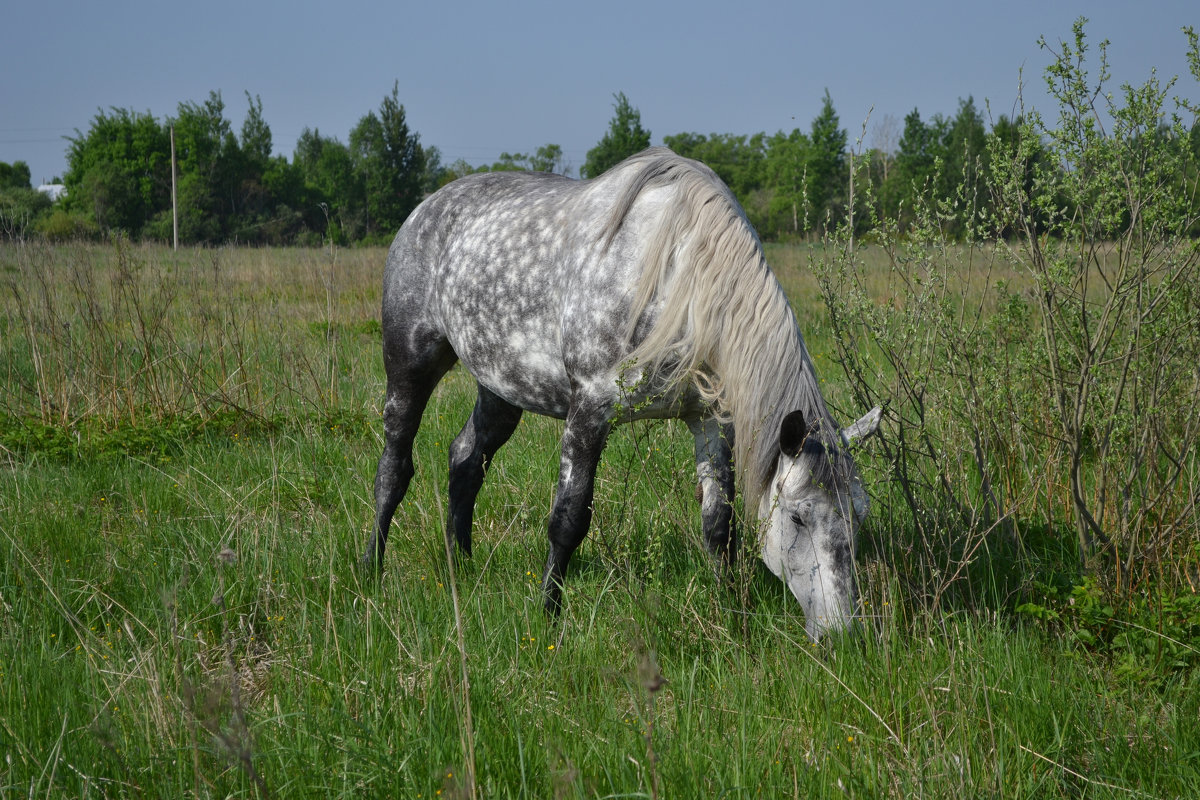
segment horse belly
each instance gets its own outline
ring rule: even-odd
[[[542,337],[532,337],[518,331],[510,334],[506,339],[487,343],[462,341],[455,349],[461,362],[479,383],[508,402],[525,410],[552,417],[565,418],[569,405],[571,392],[569,380],[561,356],[553,346],[553,341]]]

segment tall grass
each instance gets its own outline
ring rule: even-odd
[[[9,245],[3,266],[8,309],[4,342],[4,408],[8,413],[62,424],[93,416],[134,418],[147,410],[158,417],[236,408],[264,416],[298,407],[318,409],[335,404],[340,392],[359,385],[363,364],[345,360],[342,347],[325,348],[314,358],[310,341],[316,333],[333,343],[347,336],[378,333],[375,251],[339,251],[335,258],[322,251],[295,251],[294,263],[284,266],[261,251],[226,248],[178,256],[154,246],[117,241],[110,247]]]
[[[453,564],[461,620],[455,618],[442,535],[447,448],[473,403],[473,381],[460,369],[448,375],[427,410],[416,448],[418,475],[396,518],[383,579],[364,583],[354,566],[372,520],[370,483],[381,442],[378,420],[383,381],[376,324],[382,251],[204,250],[185,253],[117,245],[5,246],[0,252],[0,422],[0,794],[7,797],[272,796],[523,797],[1192,796],[1200,785],[1195,669],[1122,670],[1120,662],[985,599],[936,608],[912,599],[929,591],[931,575],[906,574],[869,539],[896,528],[878,507],[861,560],[865,621],[863,636],[815,648],[806,642],[801,611],[778,581],[756,566],[741,593],[719,583],[699,541],[689,438],[676,424],[655,423],[618,429],[601,465],[592,533],[573,561],[561,620],[544,619],[538,583],[562,423],[530,416],[493,464],[479,500],[475,556]],[[850,406],[818,304],[796,302],[831,396]],[[805,252],[771,251],[790,292],[801,298]]]

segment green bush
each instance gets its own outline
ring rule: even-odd
[[[47,196],[31,188],[5,188],[0,191],[0,238],[21,239],[50,208],[51,202]]]
[[[93,220],[81,214],[68,212],[60,208],[56,208],[47,215],[38,220],[35,226],[35,231],[50,242],[65,242],[79,239],[94,240],[98,239],[100,234],[99,228]]]
[[[1168,102],[1173,81],[1150,80],[1109,93],[1105,45],[1100,45],[1098,75],[1089,75],[1083,20],[1070,42],[1051,49],[1054,59],[1045,77],[1060,116],[1053,126],[1037,111],[1022,112],[1017,129],[989,141],[988,202],[968,196],[925,199],[916,206],[903,236],[897,219],[876,220],[876,238],[886,258],[882,267],[866,267],[866,250],[847,233],[827,240],[823,255],[813,260],[854,407],[884,406],[885,423],[877,458],[867,463],[892,530],[879,536],[882,552],[933,606],[949,599],[1034,602],[1030,579],[1048,569],[1094,580],[1096,591],[1113,598],[1163,593],[1172,598],[1191,598],[1200,555],[1200,446],[1200,334],[1195,311],[1200,305],[1200,245],[1187,237],[1199,220],[1195,163],[1182,101]],[[1192,70],[1200,78],[1197,37],[1188,30]]]

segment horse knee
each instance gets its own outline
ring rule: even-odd
[[[377,495],[381,492],[390,492],[396,487],[406,487],[416,472],[410,450],[406,450],[390,442],[386,444],[377,466],[375,485]]]

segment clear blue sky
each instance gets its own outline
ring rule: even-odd
[[[87,128],[99,108],[119,107],[167,118],[181,101],[202,101],[219,89],[236,132],[247,108],[243,91],[261,96],[277,152],[291,157],[297,137],[306,126],[346,141],[349,130],[399,82],[399,96],[423,144],[440,148],[445,164],[459,158],[490,164],[502,151],[528,152],[545,143],[561,144],[576,173],[612,118],[612,93],[625,91],[658,144],[663,136],[686,131],[748,133],[808,128],[827,87],[853,142],[872,108],[868,145],[878,123],[918,108],[924,117],[955,112],[960,97],[990,102],[992,115],[1012,114],[1023,67],[1026,105],[1046,107],[1042,73],[1050,58],[1035,42],[1070,38],[1072,21],[1087,15],[1090,42],[1109,39],[1114,83],[1143,81],[1154,66],[1162,77],[1181,76],[1175,93],[1200,101],[1200,88],[1186,70],[1184,24],[1200,28],[1200,4],[1196,0],[1086,1],[1037,0],[825,3],[694,0],[690,2],[469,2],[450,0],[290,3],[214,0],[198,3],[74,0],[32,0],[9,4],[0,38],[0,161],[26,160],[35,183],[66,172],[65,137]]]

